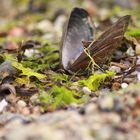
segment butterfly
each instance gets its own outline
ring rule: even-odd
[[[90,57],[93,59],[96,64],[101,65],[103,64],[110,59],[112,55],[120,44],[124,36],[124,34],[128,26],[130,18],[130,15],[127,15],[120,18],[120,19],[107,29],[95,40],[95,27],[87,11],[81,8],[80,8],[75,7],[72,11],[70,15],[66,24],[62,39],[62,41],[60,51],[60,55],[61,65],[65,70],[71,72],[69,73],[76,72],[80,70],[81,70],[85,71],[91,61]],[[85,48],[89,54],[88,56],[86,52],[85,53]]]

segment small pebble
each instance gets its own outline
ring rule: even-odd
[[[123,54],[121,51],[117,50],[115,53],[115,59],[118,60],[122,58]]]
[[[116,90],[120,89],[121,85],[119,82],[114,82],[112,85],[112,90]]]
[[[135,49],[135,53],[138,55],[140,55],[140,44],[139,44],[137,45],[136,45]]]
[[[140,64],[140,56],[138,56],[136,63],[136,64]]]
[[[71,103],[68,109],[72,110],[70,109],[76,109],[78,106],[79,105],[75,103]]]
[[[30,57],[31,57],[35,54],[40,53],[36,50],[34,49],[26,49],[24,53],[25,56]]]
[[[18,49],[19,47],[17,43],[13,42],[7,42],[4,47],[5,47],[6,50],[13,51]]]
[[[48,20],[43,20],[41,21],[36,25],[36,29],[41,30],[43,32],[53,32],[54,30],[53,24]]]
[[[85,107],[81,107],[78,112],[79,112],[80,115],[85,115]]]
[[[36,115],[40,115],[41,111],[41,107],[37,106],[33,107],[32,113]]]
[[[29,108],[25,107],[21,110],[21,113],[26,116],[29,115],[30,115],[30,111]]]
[[[4,98],[0,103],[0,112],[1,112],[5,109],[8,104],[6,100]]]
[[[132,98],[127,99],[127,102],[125,104],[132,109],[133,108],[135,107],[136,103],[136,99]]]
[[[111,96],[107,96],[102,98],[99,100],[99,105],[101,109],[106,110],[108,111],[113,109],[114,105],[114,102],[112,97]]]
[[[129,47],[126,53],[128,56],[134,56],[135,52],[132,47]]]
[[[106,8],[102,8],[104,9],[100,9],[99,16],[101,21],[102,20],[103,21],[107,19],[108,18],[109,10]]]
[[[109,69],[109,71],[116,72],[116,73],[120,73],[121,72],[121,68],[116,66],[111,66]]]
[[[107,125],[102,127],[101,128],[97,133],[98,137],[98,139],[103,140],[107,140],[111,139],[111,135],[113,130],[108,126]]]
[[[122,87],[123,89],[128,87],[128,84],[126,83],[122,83],[121,85],[121,89]]]
[[[25,104],[27,103],[22,100],[20,100],[17,102],[17,106],[20,108],[26,107],[27,104]]]
[[[86,109],[85,113],[86,111],[86,114],[90,114],[94,113],[97,109],[97,105],[92,103],[91,105],[91,103],[87,105]]]
[[[38,96],[39,95],[34,94],[36,95],[34,95],[30,97],[30,101],[33,103],[37,103],[36,104],[40,103]]]
[[[140,83],[140,72],[137,72],[137,78]]]
[[[90,95],[91,94],[91,90],[87,87],[83,87],[83,89],[82,89],[84,93]]]
[[[78,82],[76,82],[72,83],[73,84],[69,87],[72,91],[73,90],[79,91]]]
[[[10,30],[8,35],[12,36],[13,37],[20,37],[24,35],[25,31],[22,27],[14,27],[14,28]]]
[[[118,115],[120,114],[114,113],[110,113],[107,117],[106,119],[108,119],[106,120],[112,124],[116,124],[120,123],[121,119],[122,118]]]
[[[123,111],[124,107],[123,101],[116,97],[114,101],[114,109],[116,112],[121,113]]]

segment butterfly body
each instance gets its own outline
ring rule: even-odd
[[[73,61],[69,56],[68,64],[67,62],[67,67],[64,67],[64,69],[71,72],[75,72],[81,70],[79,69],[85,70],[89,64],[91,60],[90,57],[89,58],[86,52],[85,54],[84,48],[85,48],[94,61],[99,65],[101,65],[110,59],[112,55],[116,49],[120,44],[123,38],[129,22],[130,16],[128,15],[121,18],[104,32],[95,40],[94,41],[94,37],[92,41],[91,40],[92,36],[91,31],[89,34],[89,26],[85,26],[83,23],[78,20],[77,23],[83,24],[84,28],[80,30],[80,26],[78,26],[78,31],[82,31],[87,30],[86,34],[83,34],[83,38],[85,40],[82,40],[82,35],[80,35],[80,38],[77,38],[80,43],[80,47],[82,47],[78,49],[82,49],[79,52],[74,50],[76,48],[73,48],[72,43],[72,39],[69,43],[71,43],[71,45],[67,46],[68,47],[71,49],[76,53],[75,56],[73,54]],[[73,37],[75,38],[79,35],[78,33],[76,34],[73,30]],[[86,40],[86,38],[84,35],[91,35],[91,38]],[[65,56],[66,55],[64,51],[62,51],[62,56]],[[73,10],[73,14],[77,14],[75,10]],[[74,45],[78,48],[78,44],[75,43]],[[72,53],[72,50],[71,52],[67,50],[65,49],[67,52],[68,53]],[[95,32],[95,29],[94,28],[91,30]],[[78,14],[80,14],[80,10],[81,10],[80,8]],[[86,16],[89,18],[88,13]],[[70,32],[70,30],[67,30],[67,32]],[[71,18],[72,20],[72,16],[71,14]],[[74,27],[72,28],[76,30]],[[62,48],[64,49],[64,45]],[[88,19],[87,22],[88,24]],[[82,19],[80,20],[82,21]],[[62,58],[63,61],[63,57]],[[76,23],[75,24],[76,26]]]

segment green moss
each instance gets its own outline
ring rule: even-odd
[[[140,28],[131,28],[126,32],[126,36],[135,37],[140,37]]]
[[[43,74],[38,73],[33,71],[32,69],[24,67],[23,65],[17,62],[12,62],[12,66],[21,71],[21,74],[19,75],[23,75],[29,77],[34,76],[39,79],[43,79],[47,77]]]
[[[104,83],[106,79],[107,81],[107,79],[112,77],[116,75],[115,74],[114,72],[106,71],[106,73],[96,73],[90,76],[89,78],[84,80],[80,80],[79,83],[81,85],[87,86],[90,90],[95,91],[99,89],[100,85]]]
[[[54,86],[50,89],[49,94],[47,93],[41,93],[39,98],[42,103],[44,103],[44,107],[45,109],[50,106],[51,106],[51,108],[55,109],[60,107],[64,107],[73,103],[77,103],[78,104],[83,102],[83,99],[82,98],[78,98],[79,95],[74,91],[72,90],[70,90],[63,86],[59,87],[60,86]]]

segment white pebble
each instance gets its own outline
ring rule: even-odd
[[[127,83],[123,83],[122,82],[121,87],[124,88],[128,87],[128,84]]]
[[[91,94],[91,90],[87,87],[83,87],[83,89],[82,89],[84,93],[90,95]]]
[[[129,47],[127,51],[126,50],[126,54],[130,56],[134,56],[135,52],[132,47]]]
[[[110,71],[118,73],[121,71],[121,68],[116,66],[112,66],[109,68],[109,72]]]
[[[137,78],[140,83],[140,72],[137,72]]]
[[[40,53],[36,50],[34,49],[26,49],[24,53],[25,56],[30,57],[31,57],[35,54]]]
[[[22,101],[24,100],[19,100],[17,103],[18,107],[21,107],[22,108],[26,106],[27,105],[26,102]]]
[[[0,103],[0,112],[2,112],[8,104],[6,100],[4,98]]]

